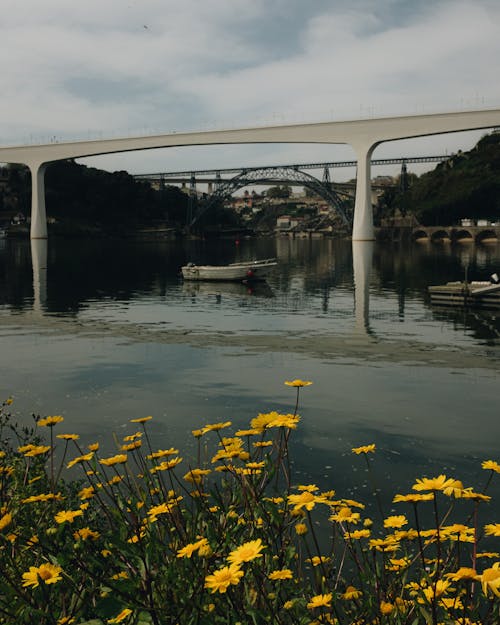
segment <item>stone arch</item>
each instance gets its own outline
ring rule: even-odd
[[[498,240],[497,232],[495,230],[491,229],[484,229],[477,233],[475,239],[476,243],[480,243],[486,240]]]
[[[472,232],[466,228],[460,228],[462,229],[457,229],[452,232],[452,237],[454,241],[470,242],[474,242],[474,236]]]
[[[412,232],[412,236],[413,240],[424,240],[428,241],[429,239],[429,235],[427,231],[424,229],[420,228],[418,229],[417,229]]]
[[[450,239],[450,235],[449,231],[443,228],[439,229],[437,229],[431,233],[431,241],[436,242],[438,242],[444,240],[448,240]]]

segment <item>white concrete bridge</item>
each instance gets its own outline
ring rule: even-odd
[[[167,134],[154,136],[22,146],[0,147],[0,162],[25,164],[29,167],[32,177],[31,239],[47,238],[44,177],[47,165],[54,161],[113,153],[170,147],[227,144],[276,143],[299,143],[350,144],[355,151],[357,162],[357,182],[352,237],[354,241],[373,240],[374,234],[370,182],[370,170],[371,156],[375,148],[383,142],[445,133],[492,128],[500,125],[500,109],[472,111],[345,121],[302,124]]]

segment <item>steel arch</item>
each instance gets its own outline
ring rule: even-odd
[[[189,225],[194,225],[198,219],[218,201],[229,198],[236,190],[252,184],[273,183],[295,183],[308,188],[327,201],[338,213],[346,225],[352,227],[352,215],[347,215],[340,195],[332,188],[331,184],[326,184],[307,173],[295,168],[277,167],[266,167],[262,168],[246,169],[236,176],[228,180],[222,180],[215,192],[201,205]]]

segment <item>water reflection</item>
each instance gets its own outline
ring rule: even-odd
[[[302,484],[324,480],[324,489],[337,488],[345,495],[352,481],[351,447],[371,442],[378,444],[377,467],[383,485],[395,477],[407,487],[416,476],[448,472],[459,477],[476,474],[482,459],[495,458],[500,426],[497,422],[500,314],[431,308],[427,296],[427,285],[461,278],[466,263],[472,279],[484,279],[500,267],[500,246],[386,245],[348,241],[280,239],[244,240],[237,248],[233,241],[187,241],[139,244],[126,241],[50,241],[47,249],[45,242],[8,241],[0,253],[0,398],[14,394],[18,413],[64,414],[86,442],[109,439],[132,417],[154,414],[153,433],[158,444],[184,448],[190,431],[209,421],[233,420],[241,428],[259,411],[293,409],[293,399],[282,381],[299,377],[315,381],[304,398],[302,426],[295,437],[297,470],[303,474]],[[178,270],[186,261],[216,263],[276,256],[280,263],[268,281],[250,293],[245,285],[183,284]]]
[[[33,277],[33,312],[42,314],[45,309],[47,298],[47,258],[48,244],[47,239],[33,239],[31,242],[31,253]]]
[[[369,297],[370,281],[373,258],[374,242],[370,241],[352,241],[354,287],[355,321],[354,329],[357,334],[371,334],[369,315]]]
[[[426,286],[462,278],[466,267],[470,279],[486,279],[500,267],[500,245],[442,245],[430,243],[409,245],[382,245],[366,242],[283,238],[243,241],[236,247],[233,241],[177,241],[140,244],[128,241],[71,241],[51,240],[49,250],[45,241],[7,241],[0,253],[0,306],[5,311],[36,311],[38,315],[63,317],[88,321],[91,317],[139,322],[147,311],[147,323],[160,322],[220,331],[221,313],[234,331],[282,328],[291,332],[309,327],[317,332],[363,336],[381,340],[399,335],[426,339],[431,324],[435,333],[430,340],[447,343],[459,329],[477,340],[497,341],[500,328],[498,315],[486,312],[477,313],[430,308]],[[230,285],[183,284],[178,269],[188,261],[216,263],[271,256],[278,257],[278,267],[266,283],[253,287]],[[272,319],[275,315],[287,320],[282,325]],[[234,313],[241,309],[240,318]]]

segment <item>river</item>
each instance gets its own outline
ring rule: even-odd
[[[426,286],[463,278],[466,269],[471,279],[486,279],[500,268],[500,245],[426,244],[384,245],[331,240],[264,239],[254,240],[137,242],[131,241],[51,240],[47,242],[0,240],[0,398],[14,397],[13,412],[21,423],[29,423],[31,413],[64,415],[66,432],[79,433],[83,444],[97,440],[110,446],[111,434],[131,433],[128,420],[152,414],[151,431],[159,446],[177,446],[187,453],[194,447],[190,431],[209,422],[230,420],[239,428],[260,412],[292,412],[296,393],[283,382],[297,377],[314,383],[301,391],[301,425],[293,435],[294,483],[315,483],[343,495],[370,496],[365,464],[349,450],[354,446],[375,443],[378,448],[372,464],[377,483],[387,502],[392,492],[408,492],[416,477],[450,474],[480,489],[488,477],[480,466],[484,459],[500,460],[499,378],[500,362],[500,313],[434,309],[429,305]],[[255,286],[183,283],[178,272],[184,262],[216,263],[277,256],[278,266],[266,283]],[[500,501],[498,485],[492,491]]]

